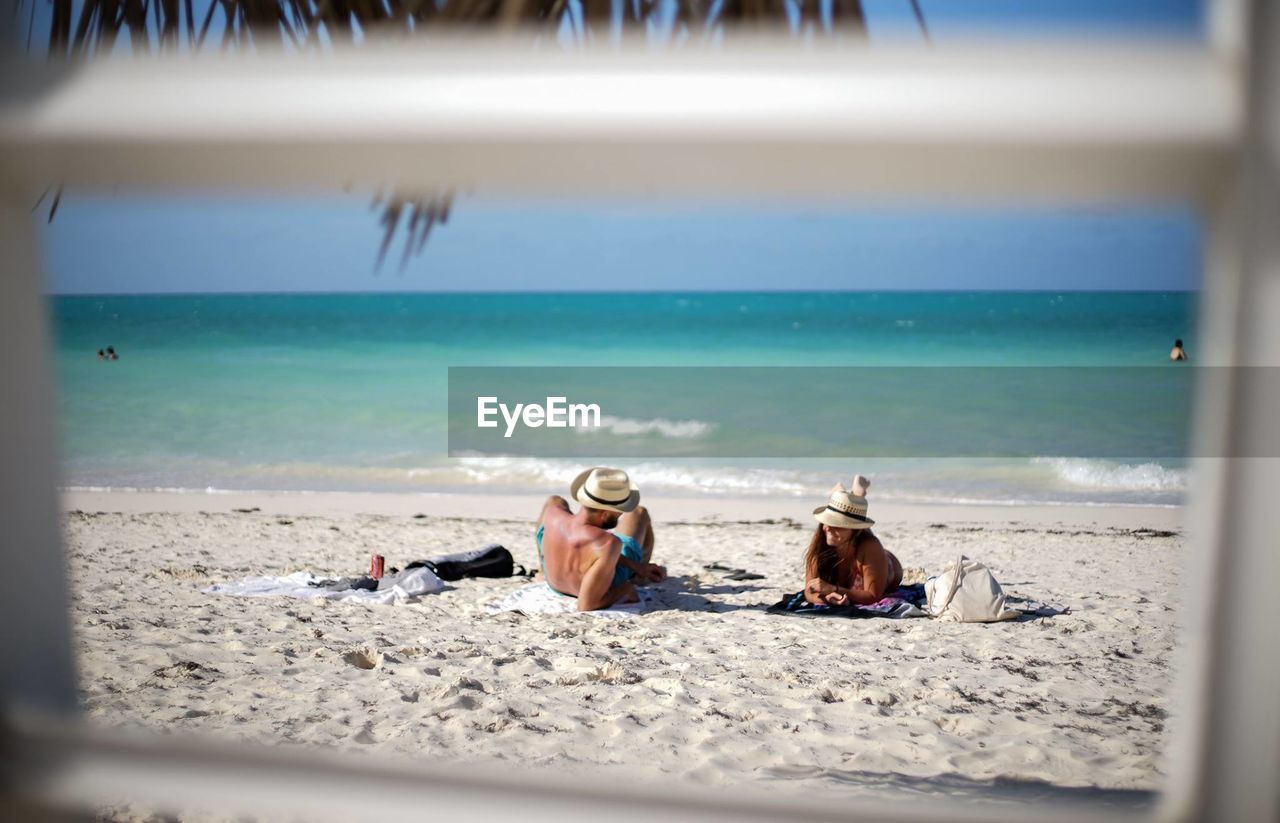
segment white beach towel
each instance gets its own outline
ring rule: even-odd
[[[610,618],[615,618],[644,613],[650,595],[642,589],[636,589],[640,599],[637,603],[617,603],[607,609],[587,612],[578,612],[576,598],[558,593],[544,582],[526,585],[508,595],[498,602],[487,605],[486,609],[489,613],[516,612],[528,615],[539,614],[558,614],[577,613]]]
[[[213,585],[203,590],[207,594],[247,597],[281,596],[308,599],[349,600],[381,605],[402,603],[419,596],[441,590],[445,584],[427,568],[416,568],[381,578],[377,591],[350,589],[335,591],[318,584],[332,579],[319,577],[309,572],[298,572],[290,575],[274,577],[270,576],[250,577],[240,581]]]

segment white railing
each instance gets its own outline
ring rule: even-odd
[[[1280,199],[1275,172],[1277,14],[1259,4],[1246,67],[1242,3],[1211,3],[1205,45],[990,45],[890,53],[796,53],[793,43],[755,42],[713,56],[630,53],[562,56],[514,53],[509,42],[467,40],[420,55],[369,48],[320,60],[274,55],[222,59],[118,61],[85,65],[0,109],[0,398],[0,504],[3,568],[20,574],[0,603],[3,702],[8,774],[32,804],[87,803],[108,791],[155,802],[195,802],[333,818],[517,814],[523,819],[650,819],[655,813],[729,820],[792,816],[794,800],[771,795],[720,797],[679,789],[659,802],[604,784],[585,794],[557,781],[339,756],[297,759],[252,749],[215,750],[198,741],[130,737],[78,725],[56,500],[53,406],[31,203],[45,185],[320,189],[355,182],[425,190],[444,185],[561,193],[864,200],[1089,202],[1184,198],[1201,205],[1209,237],[1202,319],[1206,363],[1280,365],[1280,235],[1273,226]],[[1280,580],[1279,460],[1204,460],[1188,500],[1190,566],[1184,661],[1171,700],[1179,707],[1168,750],[1171,768],[1156,818],[1275,819],[1279,759],[1280,599],[1268,590]],[[1280,402],[1238,386],[1226,395],[1196,398],[1196,436],[1201,444],[1232,443],[1239,454],[1270,437]],[[1011,813],[1008,806],[944,805],[913,799],[909,806],[874,804],[802,813],[813,819],[978,820]],[[1088,806],[1036,809],[1037,819],[1098,819]]]

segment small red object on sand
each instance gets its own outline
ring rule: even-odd
[[[377,554],[372,554],[371,563],[369,574],[373,579],[379,579],[384,575],[385,560],[384,556]]]

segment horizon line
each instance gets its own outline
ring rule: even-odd
[[[614,290],[569,289],[561,290],[319,290],[123,292],[43,292],[42,298],[77,297],[103,298],[116,297],[180,297],[321,296],[356,295],[363,296],[440,296],[539,295],[557,296],[574,295],[607,295],[630,296],[657,295],[756,295],[849,294],[1147,294],[1198,294],[1204,290],[1200,288],[1172,289],[1033,289],[957,288],[953,289],[762,289]]]

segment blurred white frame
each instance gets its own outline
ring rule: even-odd
[[[659,801],[633,787],[597,786],[586,792],[540,776],[341,756],[297,755],[95,729],[79,722],[57,504],[54,408],[32,201],[50,181],[78,186],[321,190],[354,182],[426,189],[444,184],[556,195],[605,194],[814,199],[891,198],[901,201],[1086,203],[1184,199],[1201,205],[1209,238],[1202,308],[1206,364],[1280,365],[1280,206],[1277,184],[1280,14],[1259,2],[1249,29],[1245,2],[1210,2],[1208,42],[1192,45],[1049,43],[797,54],[794,42],[753,41],[712,57],[628,50],[604,55],[521,54],[507,41],[476,39],[433,45],[426,55],[369,46],[319,61],[284,55],[104,62],[80,66],[0,103],[0,415],[0,567],[17,574],[0,602],[0,740],[8,810],[79,808],[104,797],[333,819],[515,814],[527,819],[651,820],[655,814],[743,819],[988,820],[1014,811],[1005,803],[873,803],[799,810],[787,794],[746,792],[729,797],[680,788]],[[1179,722],[1169,731],[1169,776],[1154,811],[1138,814],[1065,804],[1034,808],[1037,819],[1273,820],[1280,816],[1280,642],[1280,599],[1271,591],[1280,580],[1280,460],[1267,458],[1201,460],[1187,503],[1190,561],[1182,672],[1171,696]],[[1201,453],[1267,454],[1280,401],[1237,384],[1225,395],[1196,397],[1196,435]]]

